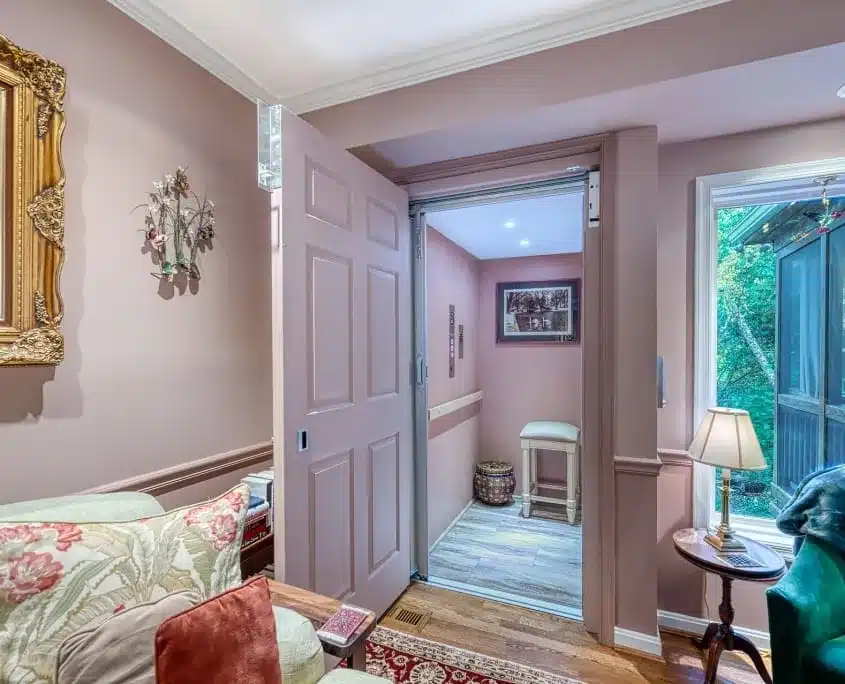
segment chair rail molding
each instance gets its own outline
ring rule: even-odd
[[[664,466],[684,467],[691,468],[693,467],[693,461],[688,451],[676,449],[658,449],[658,457]]]
[[[655,477],[659,475],[663,464],[659,458],[641,458],[616,455],[614,458],[614,467],[616,473],[624,473],[643,476],[648,476]]]
[[[193,485],[244,468],[273,460],[273,443],[268,441],[195,460],[91,488],[81,492],[85,494],[98,493],[107,493],[123,491],[135,491],[157,496]]]
[[[471,393],[433,407],[429,409],[429,423],[437,419],[455,412],[461,409],[476,403],[482,401],[484,393],[481,390]]]

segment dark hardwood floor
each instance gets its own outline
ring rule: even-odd
[[[428,639],[507,660],[518,662],[566,676],[587,684],[701,684],[705,678],[701,655],[688,637],[661,631],[664,657],[659,659],[616,650],[602,646],[577,623],[547,614],[507,605],[468,595],[435,588],[421,583],[413,583],[397,602],[397,606],[431,614],[421,630],[390,621],[388,626]],[[722,658],[717,681],[723,684],[757,684],[761,681],[749,661],[733,653],[726,653]]]

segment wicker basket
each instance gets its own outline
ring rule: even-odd
[[[474,479],[474,489],[476,498],[483,503],[491,505],[507,505],[513,502],[513,493],[515,489],[515,480],[513,467],[510,463],[491,461],[477,463]]]

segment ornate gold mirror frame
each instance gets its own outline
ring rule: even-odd
[[[63,312],[59,281],[64,255],[64,193],[65,177],[61,157],[61,141],[65,125],[63,102],[66,90],[66,74],[61,66],[34,53],[21,49],[0,34],[0,196],[0,365],[59,364],[64,357],[64,339],[60,329]]]

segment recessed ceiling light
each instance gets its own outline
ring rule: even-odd
[[[843,84],[839,89],[837,92],[838,97],[845,99],[845,84]]]
[[[566,168],[566,171],[571,172],[578,171],[582,170],[582,166],[575,165],[577,166],[570,166]]]
[[[531,241],[527,239],[521,239],[519,243],[520,247],[526,248],[531,246]]]
[[[512,219],[509,219],[504,222],[503,226],[507,229],[512,229],[516,227],[516,221]]]

